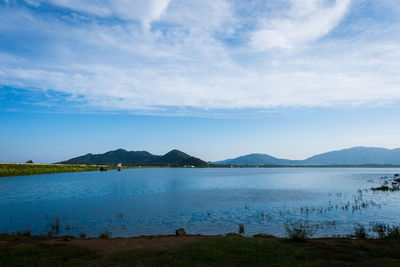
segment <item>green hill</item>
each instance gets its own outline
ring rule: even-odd
[[[130,166],[165,166],[180,167],[187,166],[202,167],[207,165],[207,163],[200,159],[196,158],[178,150],[173,150],[162,156],[152,154],[148,152],[144,151],[127,151],[123,149],[119,149],[114,151],[110,151],[103,154],[88,154],[70,159],[59,163],[64,164],[76,164],[99,165],[115,165],[119,163]]]

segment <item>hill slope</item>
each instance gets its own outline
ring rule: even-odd
[[[392,150],[383,148],[369,147],[354,147],[352,148],[346,149],[319,154],[302,161],[303,164],[308,165],[352,165],[375,164],[385,164],[400,165],[400,149],[394,149]]]
[[[390,150],[390,149],[371,147],[354,147],[352,148],[329,152],[313,156],[304,160],[295,160],[281,159],[265,154],[251,154],[239,157],[238,158],[215,162],[212,164],[221,165],[253,166],[270,165],[285,165],[289,166],[324,165],[366,165],[371,164],[382,165],[400,165],[400,148]]]
[[[272,156],[265,154],[250,154],[248,155],[242,156],[232,159],[225,160],[223,161],[213,162],[213,164],[222,165],[227,165],[248,166],[269,165],[292,165],[294,161],[283,159],[276,158]]]
[[[114,165],[121,163],[124,165],[136,166],[140,165],[147,166],[174,166],[178,167],[188,165],[192,165],[196,167],[206,166],[208,164],[206,162],[200,159],[191,156],[178,150],[173,150],[162,156],[152,154],[148,152],[144,151],[127,151],[123,149],[119,149],[114,151],[110,151],[103,154],[88,154],[70,159],[59,163],[64,164],[76,164],[99,165]]]

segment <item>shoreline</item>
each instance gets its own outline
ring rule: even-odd
[[[5,177],[10,177],[25,176],[47,174],[81,172],[100,171],[100,167],[105,167],[109,170],[116,170],[118,166],[110,165],[99,165],[69,164],[54,164],[32,163],[0,163],[0,178]],[[182,167],[160,166],[123,166],[123,169],[139,169],[162,168],[171,168],[194,169],[229,169],[233,168],[234,169],[271,168],[378,168],[400,168],[399,166],[385,165],[358,165],[350,166],[346,165],[308,166],[241,166],[223,166],[211,165],[204,167]]]

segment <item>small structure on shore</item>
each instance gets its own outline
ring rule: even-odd
[[[122,170],[122,165],[120,162],[117,166],[117,170],[120,171]]]
[[[107,171],[107,168],[104,166],[100,166],[100,171]]]

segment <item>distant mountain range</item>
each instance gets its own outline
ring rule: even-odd
[[[263,166],[267,165],[284,166],[307,166],[314,165],[318,166],[329,165],[400,165],[400,148],[390,150],[390,149],[371,147],[354,147],[352,148],[329,152],[313,156],[304,160],[291,160],[278,158],[265,154],[251,154],[221,161],[211,162],[211,164],[220,165],[251,166]]]
[[[115,165],[119,163],[124,165],[135,166],[143,165],[144,166],[171,166],[175,167],[190,166],[200,167],[209,165],[204,161],[202,160],[184,153],[178,150],[173,150],[162,156],[152,154],[148,152],[144,151],[127,151],[123,149],[119,149],[114,151],[110,151],[103,154],[91,154],[91,153],[64,161],[58,163],[63,164],[76,164],[99,165]]]
[[[371,147],[354,147],[352,148],[329,152],[313,156],[304,160],[297,160],[281,159],[265,154],[251,154],[221,161],[213,162],[206,162],[198,158],[189,155],[178,150],[173,150],[164,155],[154,155],[145,151],[128,151],[121,149],[107,152],[103,154],[88,154],[58,163],[65,164],[109,165],[115,165],[119,163],[131,166],[168,166],[177,167],[188,166],[203,167],[209,165],[218,165],[222,166],[226,165],[243,166],[326,166],[339,165],[343,166],[368,165],[400,165],[400,148],[390,150],[390,149]]]

